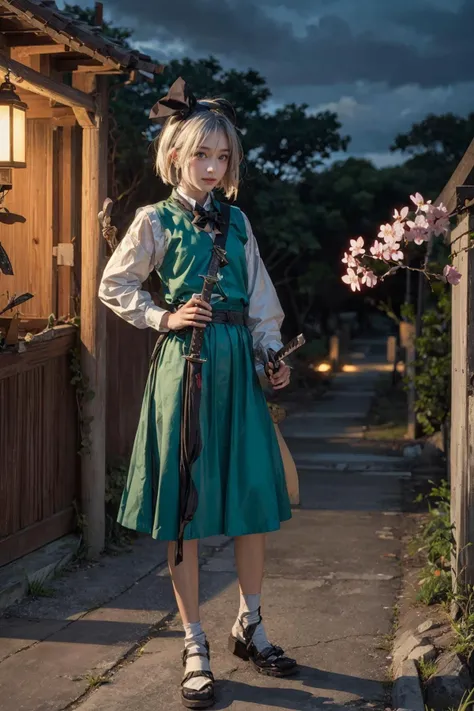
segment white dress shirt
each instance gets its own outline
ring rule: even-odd
[[[160,324],[167,310],[155,305],[149,293],[142,289],[142,285],[154,269],[159,269],[166,253],[170,232],[162,226],[157,212],[152,204],[137,210],[135,217],[127,232],[110,258],[103,274],[99,290],[99,299],[120,317],[139,328],[150,327],[162,332],[170,330]],[[249,304],[247,324],[252,335],[254,349],[260,348],[277,350],[282,347],[280,330],[284,315],[276,291],[260,256],[257,242],[247,217],[243,214],[248,238],[245,248],[248,276],[248,290]],[[194,207],[195,201],[178,188],[178,193]],[[209,194],[204,207],[208,206],[212,197]]]

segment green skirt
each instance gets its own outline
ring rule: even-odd
[[[292,518],[280,451],[274,428],[254,365],[252,338],[247,327],[211,322],[205,329],[202,356],[207,359],[202,368],[202,389],[200,415],[202,450],[192,469],[192,477],[198,493],[198,505],[194,518],[185,528],[184,539],[195,539],[222,534],[230,536],[269,532],[280,528],[280,522]],[[179,444],[183,370],[186,362],[182,356],[189,345],[190,333],[184,336],[177,332],[170,332],[151,367],[148,378],[126,486],[124,490],[117,522],[128,528],[147,533],[160,540],[178,540],[179,467]]]

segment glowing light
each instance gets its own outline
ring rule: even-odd
[[[21,168],[26,167],[26,148],[25,143],[26,127],[25,114],[27,107],[25,103],[23,103],[15,92],[15,86],[10,82],[8,71],[5,80],[0,87],[0,167],[7,168]]]
[[[320,372],[328,372],[332,370],[331,364],[327,363],[320,363],[317,367],[317,371]]]

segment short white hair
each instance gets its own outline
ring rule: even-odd
[[[182,178],[189,182],[189,162],[199,146],[204,144],[207,137],[214,132],[221,132],[227,137],[229,148],[229,156],[226,173],[220,182],[216,187],[222,189],[227,198],[235,199],[238,193],[240,167],[243,157],[242,147],[234,125],[223,113],[211,109],[197,112],[184,120],[177,116],[170,117],[161,130],[156,140],[156,171],[165,184],[169,184],[175,187],[180,183]],[[213,104],[213,99],[206,99],[207,104]]]

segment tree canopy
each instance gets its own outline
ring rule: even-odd
[[[154,153],[152,140],[158,130],[148,119],[150,108],[163,95],[178,76],[182,76],[198,98],[221,96],[228,99],[235,107],[246,157],[238,203],[248,216],[258,240],[262,256],[279,293],[286,315],[285,326],[288,336],[314,320],[324,325],[329,315],[342,309],[364,309],[363,297],[352,294],[340,280],[343,270],[340,260],[350,238],[361,235],[369,239],[376,238],[379,224],[389,221],[393,208],[406,204],[409,194],[418,190],[431,199],[436,198],[474,135],[474,112],[464,119],[448,113],[442,116],[429,115],[405,134],[398,135],[390,149],[407,153],[407,161],[401,166],[378,169],[369,161],[350,157],[324,166],[333,154],[347,149],[351,137],[343,135],[337,114],[329,111],[311,113],[307,105],[291,103],[270,112],[267,107],[271,92],[263,76],[256,70],[224,69],[216,57],[172,60],[154,82],[125,83],[121,76],[110,80],[109,193],[116,203],[116,221],[125,228],[137,206],[158,201],[170,192],[154,176]],[[395,307],[404,300],[404,278],[397,277],[378,287],[371,297],[385,298],[389,289]],[[104,31],[129,46],[131,34],[128,30],[104,23]],[[93,23],[94,10],[67,4],[67,10],[84,21]]]

